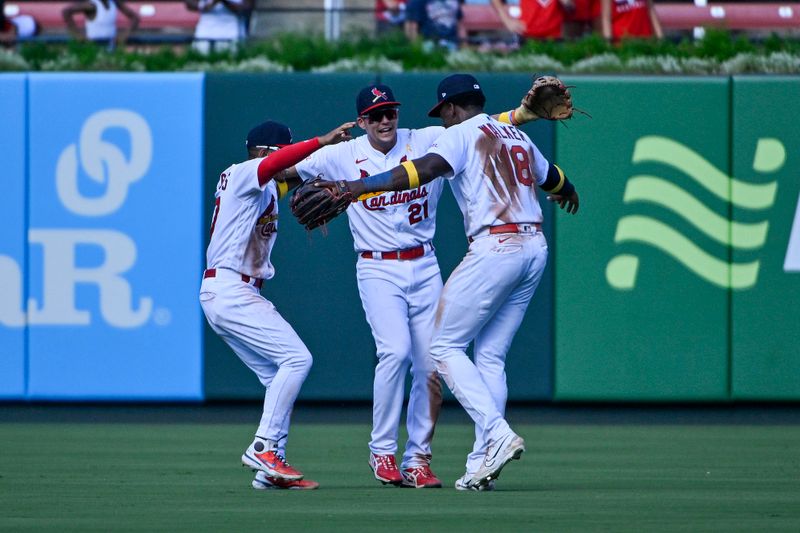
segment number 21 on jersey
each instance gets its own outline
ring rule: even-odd
[[[427,199],[420,203],[412,203],[408,209],[409,215],[408,219],[411,226],[418,223],[425,219],[427,219],[429,215],[428,210],[428,201]]]

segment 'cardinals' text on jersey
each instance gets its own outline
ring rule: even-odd
[[[356,251],[387,251],[411,248],[432,240],[434,235],[436,210],[443,187],[443,180],[437,179],[413,190],[370,194],[360,197],[347,211]],[[332,180],[362,178],[388,170],[405,161],[420,157],[426,152],[436,138],[445,130],[441,127],[436,126],[420,129],[397,129],[397,142],[387,155],[372,147],[366,135],[344,143],[324,147],[295,166],[303,181],[319,176],[323,179]]]

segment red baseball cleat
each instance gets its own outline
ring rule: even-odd
[[[376,479],[380,481],[384,484],[400,485],[403,481],[403,477],[396,464],[394,456],[390,454],[382,455],[371,453],[369,460],[369,465],[373,472]]]
[[[402,471],[403,480],[402,486],[406,487],[421,488],[442,488],[442,482],[437,478],[428,465],[423,465],[406,468]]]
[[[285,458],[276,449],[268,448],[265,442],[260,440],[255,440],[242,455],[242,464],[254,470],[264,471],[269,477],[280,478],[286,480],[299,480],[303,478],[303,474],[286,462]]]
[[[258,471],[252,483],[252,487],[257,490],[275,490],[279,489],[294,490],[313,490],[319,487],[319,482],[304,479],[300,480],[288,480],[277,478],[267,476],[264,472]]]

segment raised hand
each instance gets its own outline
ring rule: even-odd
[[[355,126],[355,122],[346,122],[322,136],[318,138],[321,146],[323,146],[335,144],[352,139],[349,130]]]

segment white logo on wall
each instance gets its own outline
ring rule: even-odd
[[[95,286],[98,294],[100,315],[107,324],[120,328],[135,328],[147,322],[153,312],[153,300],[148,297],[140,297],[134,306],[132,287],[124,275],[136,264],[137,252],[136,243],[126,234],[113,229],[29,229],[28,244],[42,247],[42,301],[30,298],[27,304],[27,321],[28,325],[91,325],[93,317],[90,311],[76,308],[76,288],[78,284]],[[152,159],[152,136],[149,126],[141,115],[122,109],[106,109],[93,114],[83,123],[77,144],[71,144],[62,151],[56,166],[56,192],[64,207],[76,215],[87,217],[99,217],[113,214],[123,206],[131,186],[146,175]],[[23,327],[27,322],[22,299],[22,275],[19,265],[11,257],[0,256],[0,278],[3,282],[4,297],[0,299],[0,324],[12,327]],[[99,266],[85,267],[76,265],[76,251],[79,246],[103,249],[103,262]],[[111,128],[126,130],[130,139],[130,157],[116,145],[103,139],[104,132]],[[78,185],[80,168],[89,179],[105,187],[102,195],[89,197],[82,195]],[[162,324],[169,321],[168,310],[159,310],[156,314]]]
[[[72,143],[62,151],[57,164],[56,181],[58,196],[65,207],[76,214],[87,216],[101,216],[110,214],[118,210],[125,201],[130,185],[143,177],[149,168],[152,158],[152,136],[147,122],[139,115],[131,111],[118,109],[109,109],[95,113],[87,119],[82,128],[78,145]],[[105,193],[98,197],[84,197],[78,189],[78,151],[80,159],[80,166],[88,177],[97,183],[106,187]],[[125,128],[130,136],[130,160],[126,157],[119,147],[102,139],[103,132],[111,128]]]

